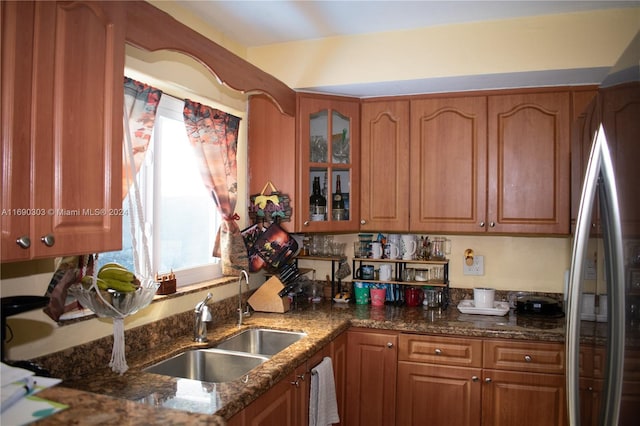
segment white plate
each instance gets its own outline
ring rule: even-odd
[[[493,308],[476,308],[474,304],[473,300],[461,300],[457,306],[458,310],[463,313],[470,314],[492,315],[499,316],[503,316],[509,312],[509,303],[507,302],[496,301]]]

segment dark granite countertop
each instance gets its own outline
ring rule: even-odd
[[[209,343],[197,344],[188,336],[160,345],[144,353],[126,354],[130,370],[121,376],[106,369],[72,380],[66,380],[60,385],[42,392],[43,397],[69,404],[70,408],[38,422],[43,425],[78,424],[74,419],[84,418],[89,419],[100,417],[100,424],[197,424],[221,424],[250,403],[349,327],[359,327],[438,335],[451,335],[486,338],[503,338],[558,342],[564,342],[564,319],[544,319],[519,317],[512,312],[504,316],[493,316],[462,314],[453,306],[445,310],[430,310],[420,307],[413,308],[388,306],[378,308],[367,305],[337,304],[322,302],[282,314],[268,313],[253,313],[240,328],[231,319],[223,323],[214,323],[208,334]],[[147,366],[191,348],[209,347],[242,330],[250,327],[263,327],[307,332],[307,336],[274,356],[250,372],[246,381],[240,380],[216,384],[146,373],[142,371]]]

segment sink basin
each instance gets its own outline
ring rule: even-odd
[[[270,356],[274,355],[306,336],[306,333],[258,328],[253,329],[249,329],[229,338],[221,343],[215,346],[218,349]]]
[[[243,353],[233,353],[211,349],[193,349],[185,352],[144,369],[147,372],[174,377],[184,378],[216,383],[228,382],[240,378],[254,368],[266,361],[268,357]]]

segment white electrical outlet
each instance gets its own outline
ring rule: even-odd
[[[467,265],[466,260],[467,259],[463,260],[463,275],[473,275],[477,276],[484,275],[484,256],[480,256],[476,255],[473,259],[473,265]]]

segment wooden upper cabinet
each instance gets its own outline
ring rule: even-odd
[[[368,231],[406,231],[409,221],[410,177],[409,166],[409,148],[410,112],[408,100],[364,102],[361,109],[361,187],[360,196],[361,214],[360,229]]]
[[[10,80],[16,77],[29,81],[31,88],[3,80],[3,129],[7,122],[13,133],[3,134],[3,168],[20,169],[22,174],[3,176],[3,192],[30,194],[30,204],[17,205],[3,197],[3,209],[28,209],[30,247],[24,250],[15,243],[25,231],[3,226],[3,261],[17,260],[114,250],[121,248],[122,204],[121,183],[124,50],[124,8],[121,2],[34,2],[3,7],[3,21],[12,17],[4,12],[19,15],[24,24],[19,30],[33,34],[33,49],[17,50],[29,46],[24,35],[18,35],[17,44],[3,38],[3,68],[6,56],[22,57],[11,71],[24,70],[27,74],[6,76]],[[30,125],[30,131],[16,129],[19,123]],[[33,59],[30,65],[24,64],[24,57]],[[16,115],[26,111],[27,104],[29,109],[26,117]],[[8,94],[4,90],[8,86],[12,87]],[[25,17],[32,12],[30,21]],[[26,155],[27,145],[31,156]]]
[[[410,213],[410,230],[430,232],[481,232],[480,223],[485,220],[486,209],[487,143],[486,124],[487,120],[486,97],[476,97],[436,98],[412,100],[411,105],[411,129],[410,168],[411,172]]]
[[[570,172],[569,152],[570,148],[570,92],[531,93],[496,95],[488,96],[488,194],[486,226],[489,232],[506,233],[569,234]]]
[[[289,195],[294,203],[297,198],[295,195],[296,167],[295,118],[282,113],[273,102],[273,101],[264,95],[254,95],[249,98],[248,119],[248,164],[249,194],[258,194],[269,181],[273,183],[280,193]],[[298,209],[293,207],[290,221],[281,223],[289,231],[294,231]]]
[[[620,207],[620,216],[623,236],[636,238],[640,237],[640,191],[637,186],[640,179],[640,168],[637,163],[640,156],[640,143],[638,138],[640,134],[640,83],[635,82],[608,88],[602,90],[602,120],[605,127],[607,139],[616,176],[617,194]]]
[[[17,214],[31,208],[30,181],[31,170],[30,166],[31,156],[31,91],[32,57],[27,53],[33,51],[33,31],[23,30],[33,28],[34,3],[2,2],[0,6],[1,10],[1,97],[2,102],[0,120],[1,126],[2,171],[0,175],[2,191],[1,198],[2,205],[1,226],[1,261],[30,259],[31,250],[19,247],[18,240],[24,245],[31,241],[30,228],[31,215]]]
[[[299,141],[297,187],[295,204],[298,209],[296,217],[296,229],[302,232],[354,232],[359,230],[360,212],[360,99],[302,94],[298,97],[297,136]],[[320,187],[327,201],[326,216],[317,220],[311,220],[309,199],[312,193],[313,180],[317,177],[320,181]],[[337,178],[340,177],[342,197],[344,197],[345,213],[338,217],[332,210],[332,195],[336,192]]]
[[[597,105],[597,91],[595,88],[589,90],[575,91],[572,94],[571,150],[571,204],[570,208],[571,214],[570,215],[572,231],[575,226],[575,222],[578,216],[579,206],[583,182],[594,134],[597,129],[599,121],[599,117]],[[591,217],[595,227],[597,215]]]

